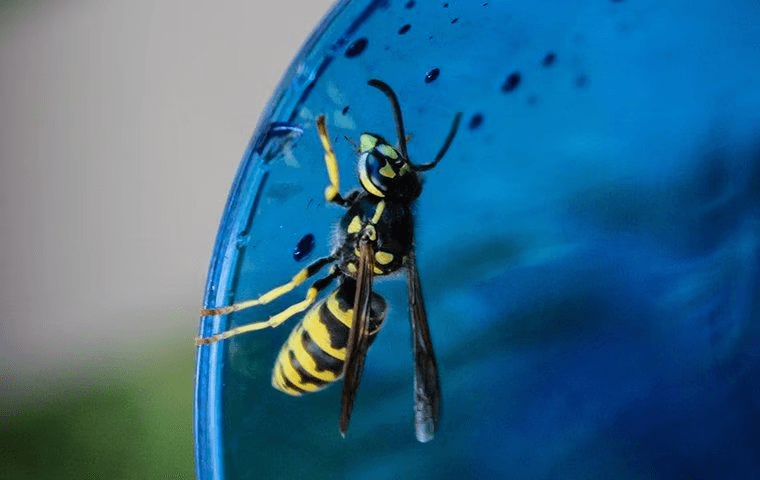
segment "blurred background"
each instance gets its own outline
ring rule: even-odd
[[[192,478],[192,395],[197,314],[215,233],[233,175],[262,109],[292,57],[331,4],[329,0],[242,1],[140,0],[131,2],[82,0],[28,2],[0,0],[0,413],[0,479],[60,478]]]

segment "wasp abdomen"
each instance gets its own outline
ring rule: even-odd
[[[322,389],[342,377],[349,331],[353,320],[353,300],[355,293],[355,280],[347,279],[326,298],[310,309],[300,323],[294,328],[278,355],[272,375],[272,383],[273,387],[287,394],[297,396]],[[386,301],[380,295],[373,293],[371,301],[370,316],[370,344],[384,323],[387,312]]]

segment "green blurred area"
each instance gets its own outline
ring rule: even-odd
[[[90,374],[82,373],[87,379],[72,378],[68,384],[81,385],[73,390],[64,386],[54,387],[44,399],[31,399],[0,416],[0,479],[14,480],[47,479],[190,479],[194,476],[192,449],[192,402],[194,359],[194,347],[186,342],[180,346],[174,341],[171,346],[154,346],[131,359],[109,360],[95,367],[101,372],[109,372],[93,381]]]

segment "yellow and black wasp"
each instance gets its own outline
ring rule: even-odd
[[[399,148],[392,146],[379,135],[365,133],[360,136],[358,174],[361,187],[342,197],[339,190],[338,163],[327,132],[324,116],[319,116],[316,122],[330,183],[325,190],[325,199],[347,209],[339,224],[331,254],[314,262],[300,271],[288,282],[252,300],[241,301],[230,306],[203,310],[202,315],[221,315],[265,304],[291,291],[328,265],[332,265],[327,275],[313,283],[306,293],[306,298],[264,321],[245,324],[209,337],[198,338],[195,344],[204,345],[247,332],[276,327],[314,304],[319,294],[335,280],[339,283],[335,290],[311,308],[291,333],[278,355],[272,375],[272,385],[282,392],[296,396],[319,390],[341,378],[343,382],[339,431],[345,436],[368,349],[384,322],[387,312],[386,300],[372,290],[373,277],[390,275],[403,269],[407,274],[411,329],[413,338],[415,419],[416,436],[421,443],[431,440],[436,432],[441,412],[440,384],[415,257],[413,203],[421,193],[422,185],[419,173],[434,168],[447,152],[456,134],[462,115],[457,113],[442,148],[429,164],[413,164],[409,158],[401,110],[396,94],[385,82],[374,79],[367,83],[386,95],[392,106]]]

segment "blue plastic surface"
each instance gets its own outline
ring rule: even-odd
[[[405,286],[401,279],[375,283],[392,307],[389,319],[370,352],[347,439],[337,434],[340,386],[294,399],[270,388],[274,358],[298,318],[275,330],[255,332],[199,349],[195,422],[197,473],[200,479],[301,478],[634,478],[760,478],[760,179],[760,6],[757,2],[556,0],[541,2],[349,1],[334,7],[290,67],[258,126],[231,190],[211,263],[205,306],[219,306],[255,296],[289,279],[304,264],[294,261],[293,248],[307,233],[315,236],[314,258],[330,252],[331,227],[343,211],[323,202],[327,177],[313,119],[324,112],[339,157],[342,191],[357,187],[353,143],[364,130],[395,138],[388,100],[365,83],[377,77],[396,89],[405,117],[411,158],[420,164],[433,158],[456,111],[465,112],[462,127],[446,158],[427,175],[418,205],[417,256],[443,383],[443,423],[437,438],[424,446],[413,439],[412,373]],[[303,298],[302,288],[271,304],[224,317],[202,318],[200,333],[206,335],[266,317]]]

